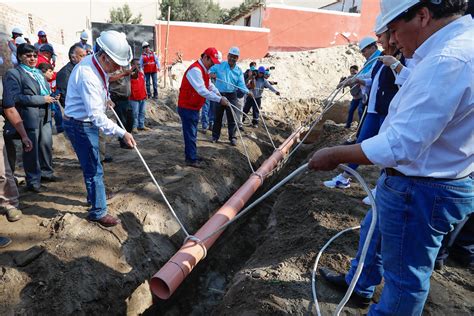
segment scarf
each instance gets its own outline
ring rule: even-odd
[[[42,73],[39,69],[30,67],[22,63],[20,65],[21,69],[22,68],[27,72],[30,77],[38,83],[40,87],[40,95],[43,96],[50,95],[50,91],[47,83]]]

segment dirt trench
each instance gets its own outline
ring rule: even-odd
[[[46,184],[48,190],[39,194],[29,193],[20,185],[21,203],[25,217],[20,221],[9,224],[4,217],[0,217],[1,234],[9,236],[14,242],[10,247],[0,250],[0,315],[95,315],[99,314],[132,315],[144,312],[153,302],[146,282],[178,249],[185,237],[160,196],[134,151],[121,149],[115,139],[109,139],[107,149],[114,161],[104,165],[106,186],[110,197],[108,201],[109,212],[122,220],[122,225],[110,230],[86,221],[87,206],[82,175],[78,161],[67,140],[60,134],[54,138],[54,163],[59,182]],[[136,134],[138,146],[174,208],[190,232],[196,231],[231,195],[247,178],[250,172],[241,143],[235,148],[228,145],[225,130],[219,144],[210,143],[210,134],[198,134],[198,153],[205,158],[205,168],[195,169],[184,165],[183,145],[180,122],[174,107],[177,93],[171,92],[158,103],[150,102],[148,111],[150,132]],[[179,292],[196,287],[199,281],[212,282],[213,293],[220,294],[232,276],[232,262],[244,262],[255,247],[254,238],[262,227],[260,219],[250,218],[229,229],[233,237],[241,235],[231,249],[217,245],[225,255],[211,253],[174,296],[190,300]],[[244,136],[252,163],[258,167],[273,150],[263,128],[254,129],[247,126]],[[281,143],[292,131],[284,122],[269,121],[270,129],[276,143]],[[212,280],[204,271],[208,266],[215,270]],[[203,306],[199,311],[212,311],[212,304]],[[164,303],[170,312],[178,307],[170,303]],[[193,311],[179,305],[179,314]],[[21,160],[15,174],[22,176]],[[204,295],[211,300],[215,297],[208,293]],[[226,269],[224,261],[231,270],[219,272]],[[225,275],[224,284],[220,274]],[[200,300],[202,296],[193,296]]]

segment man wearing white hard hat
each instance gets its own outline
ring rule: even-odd
[[[238,47],[230,47],[227,57],[227,61],[214,65],[209,71],[216,74],[216,87],[219,91],[221,95],[226,97],[232,105],[237,106],[239,103],[238,96],[238,92],[245,94],[249,94],[249,91],[245,84],[243,72],[237,64],[237,62],[240,56],[240,51]],[[222,125],[223,114],[226,113],[227,120],[229,141],[232,146],[237,146],[236,130],[240,114],[234,118],[232,112],[236,113],[240,110],[214,103],[214,123],[212,133],[212,141],[215,142],[219,141]]]
[[[86,31],[82,31],[80,35],[80,41],[75,44],[81,47],[81,48],[85,50],[88,55],[91,54],[92,54],[93,50],[91,45],[89,44],[88,43],[89,36],[87,32]]]
[[[140,58],[140,66],[143,70],[145,74],[146,87],[147,93],[148,98],[151,98],[151,81],[153,81],[153,98],[156,99],[158,98],[158,84],[157,73],[160,69],[160,65],[158,57],[155,52],[152,51],[148,42],[144,41],[142,45],[143,52]]]
[[[17,27],[16,27],[12,29],[12,35],[10,40],[8,40],[8,46],[11,52],[11,61],[13,65],[14,66],[18,65],[18,62],[16,57],[17,51],[17,47],[18,45],[26,43],[26,41],[23,37],[23,32],[21,28]]]
[[[327,148],[317,151],[310,160],[309,167],[314,170],[332,170],[342,163],[374,164],[384,169],[378,182],[376,200],[380,238],[380,244],[377,250],[380,262],[369,271],[363,270],[361,277],[365,282],[367,291],[373,290],[384,277],[385,284],[378,304],[370,306],[369,315],[421,315],[428,295],[432,270],[444,236],[452,230],[454,224],[461,222],[474,211],[474,139],[472,131],[474,124],[474,22],[470,16],[462,16],[466,7],[465,0],[441,1],[437,0],[381,0],[383,22],[390,31],[391,39],[406,58],[412,58],[416,65],[403,85],[390,104],[389,112],[378,134],[360,144]]]
[[[136,145],[132,135],[110,120],[105,113],[106,107],[110,104],[109,87],[109,75],[123,67],[127,66],[132,58],[132,52],[124,34],[116,31],[104,31],[96,41],[100,47],[96,54],[87,56],[78,64],[74,68],[69,79],[65,104],[64,128],[80,162],[87,190],[87,199],[91,206],[89,211],[88,220],[96,222],[106,227],[115,226],[121,221],[107,213],[106,195],[103,179],[103,170],[100,159],[99,148],[99,129],[106,135],[113,135],[122,138],[125,143],[131,147]]]

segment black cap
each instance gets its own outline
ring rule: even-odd
[[[52,54],[53,55],[55,55],[53,46],[48,43],[46,43],[42,45],[41,46],[39,50],[41,52],[48,52]]]

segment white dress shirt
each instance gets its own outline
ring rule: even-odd
[[[68,117],[78,120],[91,122],[102,131],[105,135],[115,135],[122,138],[126,132],[105,115],[106,108],[106,103],[109,98],[108,92],[109,80],[109,76],[101,67],[99,62],[97,61],[98,66],[105,75],[106,87],[104,87],[104,83],[99,72],[93,63],[94,55],[88,55],[80,63],[76,65],[70,75],[67,88],[66,105],[64,113]]]
[[[408,78],[410,74],[412,69],[415,67],[415,63],[412,58],[408,59],[407,57],[405,60],[405,64],[400,72],[401,73],[396,74],[395,77],[395,84],[399,85],[397,86],[402,86]]]
[[[422,44],[415,52],[413,58],[416,65],[404,84],[391,102],[388,115],[383,124],[378,135],[362,142],[362,150],[371,162],[382,167],[393,167],[406,175],[439,178],[460,178],[473,173],[474,166],[474,22],[470,16],[464,16],[452,22],[435,33]]]
[[[187,73],[186,77],[191,85],[196,91],[200,96],[214,102],[220,102],[221,97],[219,92],[212,82],[209,82],[209,90],[205,85],[201,71],[198,67],[192,67]],[[199,64],[205,69],[206,69],[201,60],[198,60]]]

